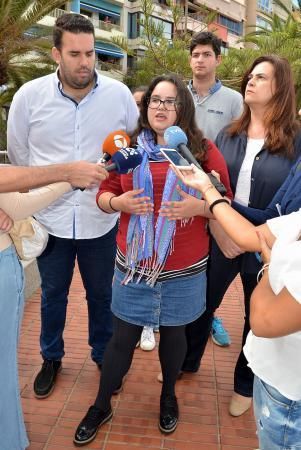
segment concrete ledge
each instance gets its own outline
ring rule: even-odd
[[[24,268],[25,276],[25,299],[27,299],[32,296],[35,292],[40,286],[40,277],[36,261],[36,259],[31,260],[27,261],[22,261],[22,264]]]

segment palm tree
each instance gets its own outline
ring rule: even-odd
[[[50,44],[49,40],[44,38],[49,34],[49,28],[37,26],[37,22],[55,8],[61,6],[64,2],[61,0],[0,0],[0,86],[7,85],[8,89],[0,96],[0,104],[10,99],[17,88],[26,81],[49,72],[52,68],[49,50]]]

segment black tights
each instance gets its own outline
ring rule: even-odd
[[[114,317],[113,322],[114,330],[113,335],[105,350],[99,389],[95,402],[95,406],[106,412],[110,407],[110,403],[112,394],[120,385],[123,378],[129,370],[132,360],[134,351],[137,343],[140,338],[143,327],[141,326],[133,325]],[[175,395],[175,384],[185,356],[187,348],[185,332],[185,325],[181,326],[160,326],[160,333],[159,356],[163,377],[162,396]]]

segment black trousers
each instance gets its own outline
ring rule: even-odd
[[[219,307],[228,288],[237,275],[240,274],[243,286],[245,310],[245,319],[242,340],[241,350],[236,363],[234,374],[234,391],[241,395],[249,397],[252,396],[253,388],[253,374],[251,370],[247,365],[247,361],[242,350],[246,340],[250,327],[249,317],[250,315],[250,297],[257,283],[257,273],[246,273],[242,271],[243,267],[243,255],[233,259],[226,258],[219,249],[216,243],[213,241],[207,272],[207,290],[206,311],[200,318],[186,326],[187,350],[186,356],[182,367],[182,371],[195,372],[198,370],[210,333],[215,310]]]

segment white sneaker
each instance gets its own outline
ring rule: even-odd
[[[153,330],[151,327],[144,327],[141,335],[140,344],[140,348],[145,351],[150,351],[154,349],[156,344],[154,335]]]

